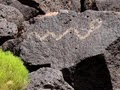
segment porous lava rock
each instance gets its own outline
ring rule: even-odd
[[[30,74],[31,80],[30,84],[27,89],[28,90],[74,90],[65,80],[64,82],[63,76],[61,71],[50,68],[42,68],[38,70],[31,73]]]
[[[24,20],[24,18],[21,12],[17,9],[13,7],[1,4],[0,5],[0,19],[3,18],[4,18],[9,22],[14,23],[19,27]]]
[[[80,0],[34,0],[39,3],[42,9],[46,12],[52,12],[59,11],[61,9],[72,10],[78,12],[80,12],[81,4],[80,5]]]
[[[115,12],[111,12],[99,11],[100,12],[94,11],[87,11],[78,15],[76,12],[66,11],[68,12],[61,13],[55,12],[57,13],[51,13],[42,17],[36,17],[35,19],[35,23],[27,27],[27,32],[23,34],[25,34],[25,38],[21,44],[20,47],[21,52],[20,53],[20,57],[27,63],[34,65],[51,64],[51,67],[60,69],[71,66],[78,62],[81,59],[99,54],[104,52],[106,47],[120,36],[120,25],[119,27],[120,21],[120,13]]]
[[[106,59],[107,65],[111,75],[111,79],[113,86],[113,90],[119,90],[120,88],[120,37],[113,42],[106,48],[106,52],[104,53],[106,57]]]
[[[18,29],[16,24],[11,22],[9,22],[5,19],[0,19],[0,46],[5,42],[10,39],[11,39],[15,38],[18,33]]]
[[[0,19],[0,37],[8,36],[12,36],[11,37],[16,35],[18,32],[17,25],[13,23],[9,22],[5,19]]]
[[[120,12],[120,1],[118,0],[95,0],[97,8],[99,9],[97,10],[104,11],[113,11]]]
[[[17,0],[1,0],[0,3],[14,7],[18,9],[23,15],[26,21],[27,20],[28,20],[38,15],[39,14],[40,14],[37,9],[34,8],[27,5],[23,4]],[[26,1],[27,1],[28,0],[26,0]],[[34,5],[33,4],[33,6],[34,6]]]

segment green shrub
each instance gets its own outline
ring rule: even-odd
[[[29,72],[28,71],[23,64],[22,60],[19,58],[13,55],[10,51],[4,52],[0,49],[0,90],[25,90],[26,87],[29,81],[29,76],[28,78],[29,74],[28,76]]]

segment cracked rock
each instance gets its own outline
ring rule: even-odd
[[[0,45],[1,45],[8,40],[11,39],[15,38],[18,32],[18,29],[16,24],[9,22],[5,19],[0,19]]]

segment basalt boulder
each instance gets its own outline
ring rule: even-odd
[[[26,21],[27,20],[28,20],[38,15],[39,14],[40,14],[38,10],[32,7],[31,7],[28,5],[23,4],[17,0],[1,0],[0,3],[14,7],[18,9],[23,15]],[[26,0],[26,1],[27,1],[28,0]],[[34,4],[33,5],[34,7]],[[40,7],[39,6],[39,8],[40,8]]]
[[[9,22],[5,19],[0,19],[0,45],[1,45],[8,40],[11,39],[15,38],[18,33],[18,29],[16,24],[14,23]]]
[[[113,90],[119,90],[120,88],[120,37],[117,39],[109,45],[106,49],[105,56],[106,56],[106,60],[108,67],[109,70],[111,75],[111,79],[113,86]]]
[[[64,82],[63,76],[61,71],[50,68],[42,68],[38,70],[31,73],[30,72],[31,81],[27,89],[28,90],[74,90],[65,80]]]
[[[24,18],[21,12],[17,9],[13,7],[1,4],[0,5],[0,19],[1,19],[5,18],[8,22],[15,23],[19,28],[24,20]]]
[[[81,59],[99,54],[104,52],[106,47],[120,36],[120,25],[119,27],[120,21],[120,13],[114,12],[110,12],[98,11],[100,12],[94,11],[87,11],[78,15],[76,12],[66,11],[68,12],[61,13],[55,12],[57,13],[51,13],[46,15],[42,17],[36,17],[35,19],[35,23],[30,25],[26,28],[26,33],[24,33],[24,37],[25,36],[23,41],[20,45],[20,57],[27,63],[32,64],[30,65],[35,65],[50,64],[52,68],[56,68],[61,69],[67,67],[69,67],[80,61]]]
[[[96,5],[98,8],[98,10],[103,11],[113,11],[120,12],[120,4],[119,0],[95,0],[96,4]]]

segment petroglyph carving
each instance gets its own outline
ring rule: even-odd
[[[59,35],[53,32],[47,31],[47,33],[41,36],[36,32],[29,34],[29,35],[33,34],[42,41],[46,40],[47,38],[47,37],[51,36],[57,41],[61,39],[66,35],[71,32],[73,32],[75,36],[76,35],[80,40],[83,40],[90,36],[91,33],[98,29],[99,29],[102,24],[102,20],[100,19],[95,19],[97,20],[93,20],[89,25],[90,30],[84,35],[81,35],[79,31],[75,28],[71,28],[67,29],[64,33],[63,31],[63,34],[59,34]]]

